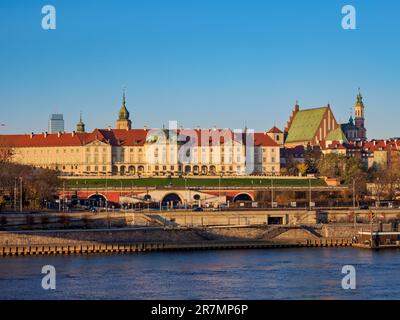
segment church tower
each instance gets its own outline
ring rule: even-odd
[[[116,128],[118,129],[131,130],[131,121],[129,118],[129,112],[126,107],[125,98],[125,92],[124,90],[123,95],[122,105],[119,111],[117,123],[116,124]]]
[[[364,119],[364,105],[362,99],[363,99],[361,94],[359,90],[359,94],[357,95],[357,99],[356,103],[354,107],[355,117],[355,125],[357,128],[357,139],[362,141],[366,140],[365,117]]]
[[[80,119],[76,126],[76,132],[80,133],[84,133],[85,131],[85,125],[82,120],[82,112],[80,115]]]

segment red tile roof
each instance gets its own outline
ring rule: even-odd
[[[266,134],[262,133],[255,133],[254,136],[254,144],[255,146],[274,147],[278,147],[279,145],[278,143],[274,141],[271,137]]]
[[[88,135],[79,133],[74,135],[70,133],[66,134],[61,134],[60,136],[57,134],[35,134],[31,135],[27,134],[21,135],[0,135],[0,147],[31,147],[54,146],[78,146],[82,145],[86,135]]]
[[[118,129],[96,129],[90,133],[84,133],[36,134],[8,135],[0,135],[0,147],[53,147],[82,146],[95,141],[99,141],[116,146],[143,146],[150,131],[156,133],[163,129],[134,129],[130,130]],[[190,139],[196,139],[195,143],[199,146],[210,146],[217,141],[221,144],[231,141],[246,142],[246,134],[242,133],[236,133],[230,129],[180,129],[175,132],[182,136],[188,136],[187,140]],[[266,134],[262,133],[254,133],[254,146],[280,146]]]
[[[280,129],[275,126],[271,128],[267,133],[283,133]]]

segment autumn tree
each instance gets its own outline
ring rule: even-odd
[[[374,164],[374,165],[369,172],[370,181],[372,182],[372,188],[373,194],[377,197],[378,201],[383,199],[394,200],[399,190],[400,184],[400,156],[397,152],[392,154],[390,154],[388,163],[385,165]]]
[[[330,178],[337,178],[341,177],[342,173],[341,171],[342,169],[342,165],[343,161],[342,156],[334,153],[329,153],[331,154],[327,154],[318,161],[317,166],[319,174]]]
[[[350,157],[342,154],[331,153],[326,155],[318,161],[318,165],[317,166],[320,174],[327,177],[332,178],[336,178],[340,180],[342,184],[348,186],[350,190],[355,192],[356,201],[360,201],[359,200],[360,195],[366,192],[367,175],[364,169],[362,162],[359,158],[354,157]]]
[[[299,171],[297,167],[300,162],[295,160],[293,156],[291,155],[287,158],[286,165],[286,170],[289,175],[293,176],[297,176],[299,173]]]
[[[60,181],[56,171],[18,164],[13,163],[3,158],[0,162],[0,196],[11,198],[12,197],[18,197],[18,199],[23,199],[23,203],[27,202],[33,207],[35,208],[45,200],[51,200],[60,184]],[[21,190],[22,185],[22,194],[20,194]]]
[[[298,171],[302,176],[306,174],[309,167],[306,163],[298,163],[297,165],[297,169]]]

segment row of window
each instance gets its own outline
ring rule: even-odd
[[[35,149],[31,150],[26,148],[25,153],[27,154],[31,153],[35,154],[52,153],[50,152],[54,150],[53,148],[43,148],[39,149]],[[77,148],[74,148],[76,149],[56,149],[55,148],[55,153],[59,154],[60,153],[79,153],[81,149]],[[98,153],[100,151],[106,153],[109,148],[104,147],[102,148],[97,148],[99,147],[93,148],[88,147],[86,148],[87,154],[94,150],[94,153]],[[238,154],[242,151],[239,147],[236,150]],[[134,148],[130,148],[129,150],[132,154],[134,152]],[[140,147],[138,150],[139,154],[140,153],[144,150]],[[202,148],[202,152],[206,154],[206,148]],[[192,152],[197,153],[197,148],[194,148]],[[275,152],[275,148],[271,148],[271,152],[273,153]],[[231,152],[232,150],[233,149],[229,148],[228,152]],[[154,152],[158,152],[158,148],[156,148]],[[210,148],[210,152],[213,152],[213,148]],[[225,148],[221,148],[221,152],[223,152]],[[165,147],[162,147],[163,151],[165,151]],[[172,148],[171,151],[175,151]],[[120,150],[123,151],[123,149]]]
[[[48,148],[46,149],[43,148],[39,149],[26,149],[25,152],[27,154],[41,154],[46,153],[48,154],[52,152],[53,150],[56,154],[63,153],[68,153],[68,149],[56,149]],[[70,149],[70,153],[79,153],[80,151],[80,149],[78,148],[76,149]]]

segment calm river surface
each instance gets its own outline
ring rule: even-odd
[[[161,252],[113,255],[0,257],[0,299],[389,299],[400,299],[400,251],[394,250],[377,252],[350,248],[303,248],[297,249],[242,250],[177,252]],[[41,270],[43,265],[54,265],[57,273],[56,290],[43,290],[41,286],[42,277]],[[353,265],[357,272],[357,290],[343,290],[341,286],[343,265]]]

